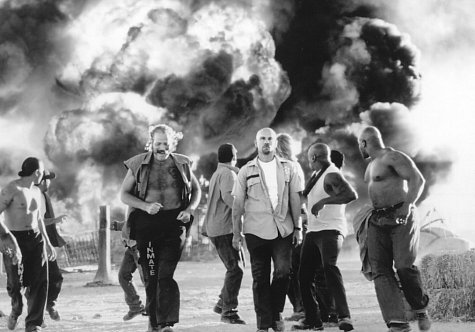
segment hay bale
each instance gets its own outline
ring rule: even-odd
[[[459,319],[465,321],[475,321],[475,288],[460,288],[458,289],[429,289],[428,294],[430,298],[428,309],[429,315],[434,319],[447,321],[448,320]]]
[[[458,254],[428,255],[421,260],[420,267],[424,288],[428,289],[454,289],[475,288],[475,250],[471,250],[461,254]]]
[[[420,267],[423,284],[430,298],[428,309],[429,313],[434,319],[445,320],[459,319],[464,320],[475,320],[475,250],[472,250],[459,254],[427,255],[421,260]]]

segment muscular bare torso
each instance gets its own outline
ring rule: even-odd
[[[162,210],[167,210],[179,208],[181,207],[181,195],[184,184],[180,174],[174,162],[171,158],[167,158],[166,160],[162,161],[153,160],[149,176],[149,179],[145,201],[150,202],[157,202],[163,205]]]
[[[38,219],[40,215],[41,197],[41,192],[39,188],[35,186],[31,187],[24,187],[19,184],[18,180],[15,180],[7,185],[0,193],[0,211],[3,211],[5,215],[5,224],[9,230],[16,231],[21,231],[34,229],[38,229]]]
[[[380,155],[371,161],[366,170],[365,176],[365,180],[368,184],[369,195],[374,207],[377,208],[382,208],[389,207],[401,202],[405,201],[407,194],[407,188],[406,181],[398,175],[392,165],[394,161],[391,155],[395,151],[391,149],[387,149]]]

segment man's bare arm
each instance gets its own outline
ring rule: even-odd
[[[232,213],[233,230],[233,234],[241,234],[242,232],[242,217],[244,213],[244,203],[241,199],[237,199],[235,198],[233,202]]]
[[[177,217],[177,220],[181,220],[181,221],[186,223],[191,221],[191,216],[193,212],[197,207],[200,201],[201,197],[201,189],[198,181],[192,172],[191,177],[191,193],[190,202],[187,208],[179,213]]]
[[[301,212],[301,203],[300,196],[298,192],[290,192],[289,201],[289,206],[292,219],[294,223],[294,226],[301,229],[302,225],[301,224],[301,220],[300,216]]]
[[[11,187],[11,183],[8,185],[0,191],[0,214],[8,208],[8,207],[11,203],[13,199],[14,192]]]
[[[413,161],[405,154],[399,151],[391,151],[387,157],[387,161],[392,169],[396,172],[398,176],[407,181],[407,185],[408,189],[405,204],[410,205],[415,204],[418,199],[422,193],[425,184],[425,180],[421,173]]]
[[[0,220],[0,253],[7,255],[12,258],[13,264],[17,264],[22,261],[22,256],[21,251],[17,242],[16,239],[3,222],[4,221]]]
[[[21,251],[17,242],[16,239],[1,219],[0,221],[0,252],[11,257],[14,264],[18,264],[22,258]],[[13,192],[10,188],[10,184],[8,186],[2,189],[0,193],[0,214],[7,209],[13,199]]]
[[[132,192],[135,186],[135,178],[131,170],[128,171],[124,179],[120,189],[120,198],[123,203],[131,207],[139,209],[146,211],[147,209],[147,203],[132,194]]]
[[[47,254],[49,260],[52,261],[56,259],[56,252],[50,241],[49,237],[47,233],[46,229],[40,209],[38,209],[37,211],[37,215],[38,221],[37,219],[38,224],[38,228],[41,234],[42,234],[43,240],[45,243],[46,250]],[[38,187],[37,189],[39,197],[42,195]]]
[[[191,175],[191,186],[192,184],[190,203],[188,208],[191,210],[195,210],[198,206],[201,199],[201,189],[198,181],[193,173]]]
[[[386,156],[386,161],[398,176],[407,181],[407,187],[408,189],[404,203],[398,210],[396,220],[399,224],[405,224],[412,212],[413,207],[423,191],[425,180],[414,162],[405,154],[399,151],[393,151]]]
[[[62,215],[54,218],[45,218],[43,219],[45,227],[46,226],[52,225],[57,223],[61,223],[67,220],[67,216],[66,215]]]
[[[232,242],[233,246],[236,250],[240,250],[243,240],[243,224],[242,217],[244,213],[244,199],[235,197],[233,202],[232,213],[233,234],[233,238]]]
[[[346,181],[341,174],[337,173],[330,173],[325,176],[324,183],[325,188],[329,187],[328,188],[329,190],[325,189],[326,192],[330,196],[322,199],[315,204],[312,208],[312,214],[316,214],[322,209],[324,205],[335,204],[346,204],[352,201],[357,199],[357,194],[354,188]]]

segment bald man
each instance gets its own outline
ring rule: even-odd
[[[422,175],[413,161],[404,153],[384,145],[381,134],[376,127],[368,127],[363,130],[358,140],[361,153],[364,158],[369,158],[370,162],[365,173],[365,181],[368,185],[369,196],[374,209],[368,223],[368,236],[367,240],[369,261],[372,269],[376,293],[383,317],[390,330],[406,332],[411,330],[406,318],[402,295],[399,286],[400,282],[405,298],[416,314],[420,331],[429,331],[431,326],[426,310],[429,299],[422,287],[420,273],[414,264],[417,254],[419,235],[419,226],[415,216],[415,204],[422,192],[425,181]],[[396,278],[393,266],[395,267],[399,282]]]
[[[258,332],[264,332],[271,328],[275,331],[284,331],[284,324],[281,314],[283,310],[290,277],[292,246],[300,243],[302,238],[300,214],[300,201],[299,192],[303,190],[303,186],[291,161],[279,158],[276,154],[276,133],[271,128],[263,128],[257,132],[255,144],[259,155],[240,169],[232,194],[234,198],[232,213],[233,223],[233,245],[236,250],[240,250],[245,233],[246,243],[250,254],[253,283],[253,293]],[[270,280],[271,266],[272,260],[274,268],[272,281]]]
[[[313,143],[308,150],[309,167],[315,172],[310,181],[305,192],[308,202],[309,209],[307,231],[302,248],[299,275],[299,279],[305,312],[305,320],[293,326],[293,330],[323,330],[323,323],[317,300],[312,290],[317,271],[322,268],[329,293],[334,300],[336,312],[338,316],[338,325],[340,330],[349,331],[354,330],[347,301],[345,289],[341,273],[337,265],[337,261],[347,230],[345,211],[346,204],[358,198],[356,192],[350,184],[346,181],[339,168],[330,161],[331,151],[328,145],[320,143]]]

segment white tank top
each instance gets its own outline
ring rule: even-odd
[[[340,170],[333,164],[329,166],[318,180],[307,196],[308,200],[308,225],[307,232],[316,232],[326,230],[339,230],[345,237],[347,233],[347,225],[345,213],[346,204],[330,204],[326,205],[321,209],[316,217],[310,212],[313,205],[322,199],[330,196],[324,191],[324,180],[326,175],[330,173],[337,173],[341,174]]]

